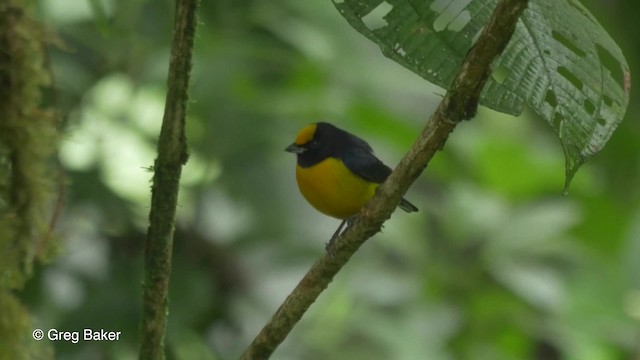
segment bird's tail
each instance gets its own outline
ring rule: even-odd
[[[407,200],[403,198],[402,198],[399,204],[399,207],[403,210],[409,213],[418,211],[418,208],[411,203]]]

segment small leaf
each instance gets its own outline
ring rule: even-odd
[[[498,111],[519,115],[527,104],[553,127],[562,144],[566,160],[566,176],[565,191],[578,168],[586,161],[602,149],[622,119],[628,105],[631,79],[628,65],[620,49],[595,19],[577,0],[531,0],[517,25],[516,31],[506,50],[494,63],[494,71],[482,94],[481,104]],[[446,88],[450,86],[461,62],[497,4],[497,0],[438,0],[430,1],[408,0],[333,0],[336,7],[349,23],[358,31],[380,46],[383,54],[433,83]]]

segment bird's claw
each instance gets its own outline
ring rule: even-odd
[[[334,239],[333,237],[332,237],[329,242],[325,244],[325,248],[327,255],[330,259],[334,259],[333,247]]]

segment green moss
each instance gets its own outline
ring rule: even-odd
[[[3,309],[3,315],[0,319],[0,337],[5,345],[0,347],[0,359],[26,360],[27,359],[53,359],[53,352],[47,341],[37,341],[32,339],[32,333],[35,328],[31,323],[27,309],[9,292],[0,291],[0,308]]]
[[[51,160],[56,148],[58,138],[55,117],[53,111],[42,106],[42,89],[50,84],[49,72],[46,67],[43,40],[45,33],[29,12],[22,0],[10,0],[0,6],[0,83],[0,289],[19,289],[29,277],[34,259],[45,252],[49,244],[48,224],[55,192],[52,185],[58,176]]]
[[[42,106],[42,89],[50,84],[49,72],[46,67],[43,40],[45,32],[30,15],[24,0],[7,0],[0,5],[0,308],[2,312],[0,319],[0,338],[3,344],[0,348],[0,359],[40,359],[53,358],[46,342],[36,342],[31,336],[33,330],[27,309],[13,296],[12,290],[22,288],[31,275],[34,260],[43,258],[51,244],[48,224],[52,211],[52,200],[55,195],[54,185],[58,172],[51,163],[57,144],[58,137],[54,112]]]

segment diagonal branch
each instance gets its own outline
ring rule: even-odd
[[[390,216],[409,187],[424,170],[431,159],[437,151],[443,148],[448,136],[462,119],[470,119],[475,115],[481,92],[491,71],[491,64],[502,52],[510,40],[519,17],[528,4],[528,0],[502,0],[497,6],[491,18],[476,42],[467,54],[450,89],[412,147],[384,184],[379,187],[377,195],[366,205],[347,230],[335,241],[333,248],[334,258],[323,255],[312,267],[241,356],[242,360],[257,359],[267,359],[284,339],[310,306],[328,285],[336,274],[363,243],[380,230],[382,225]]]

